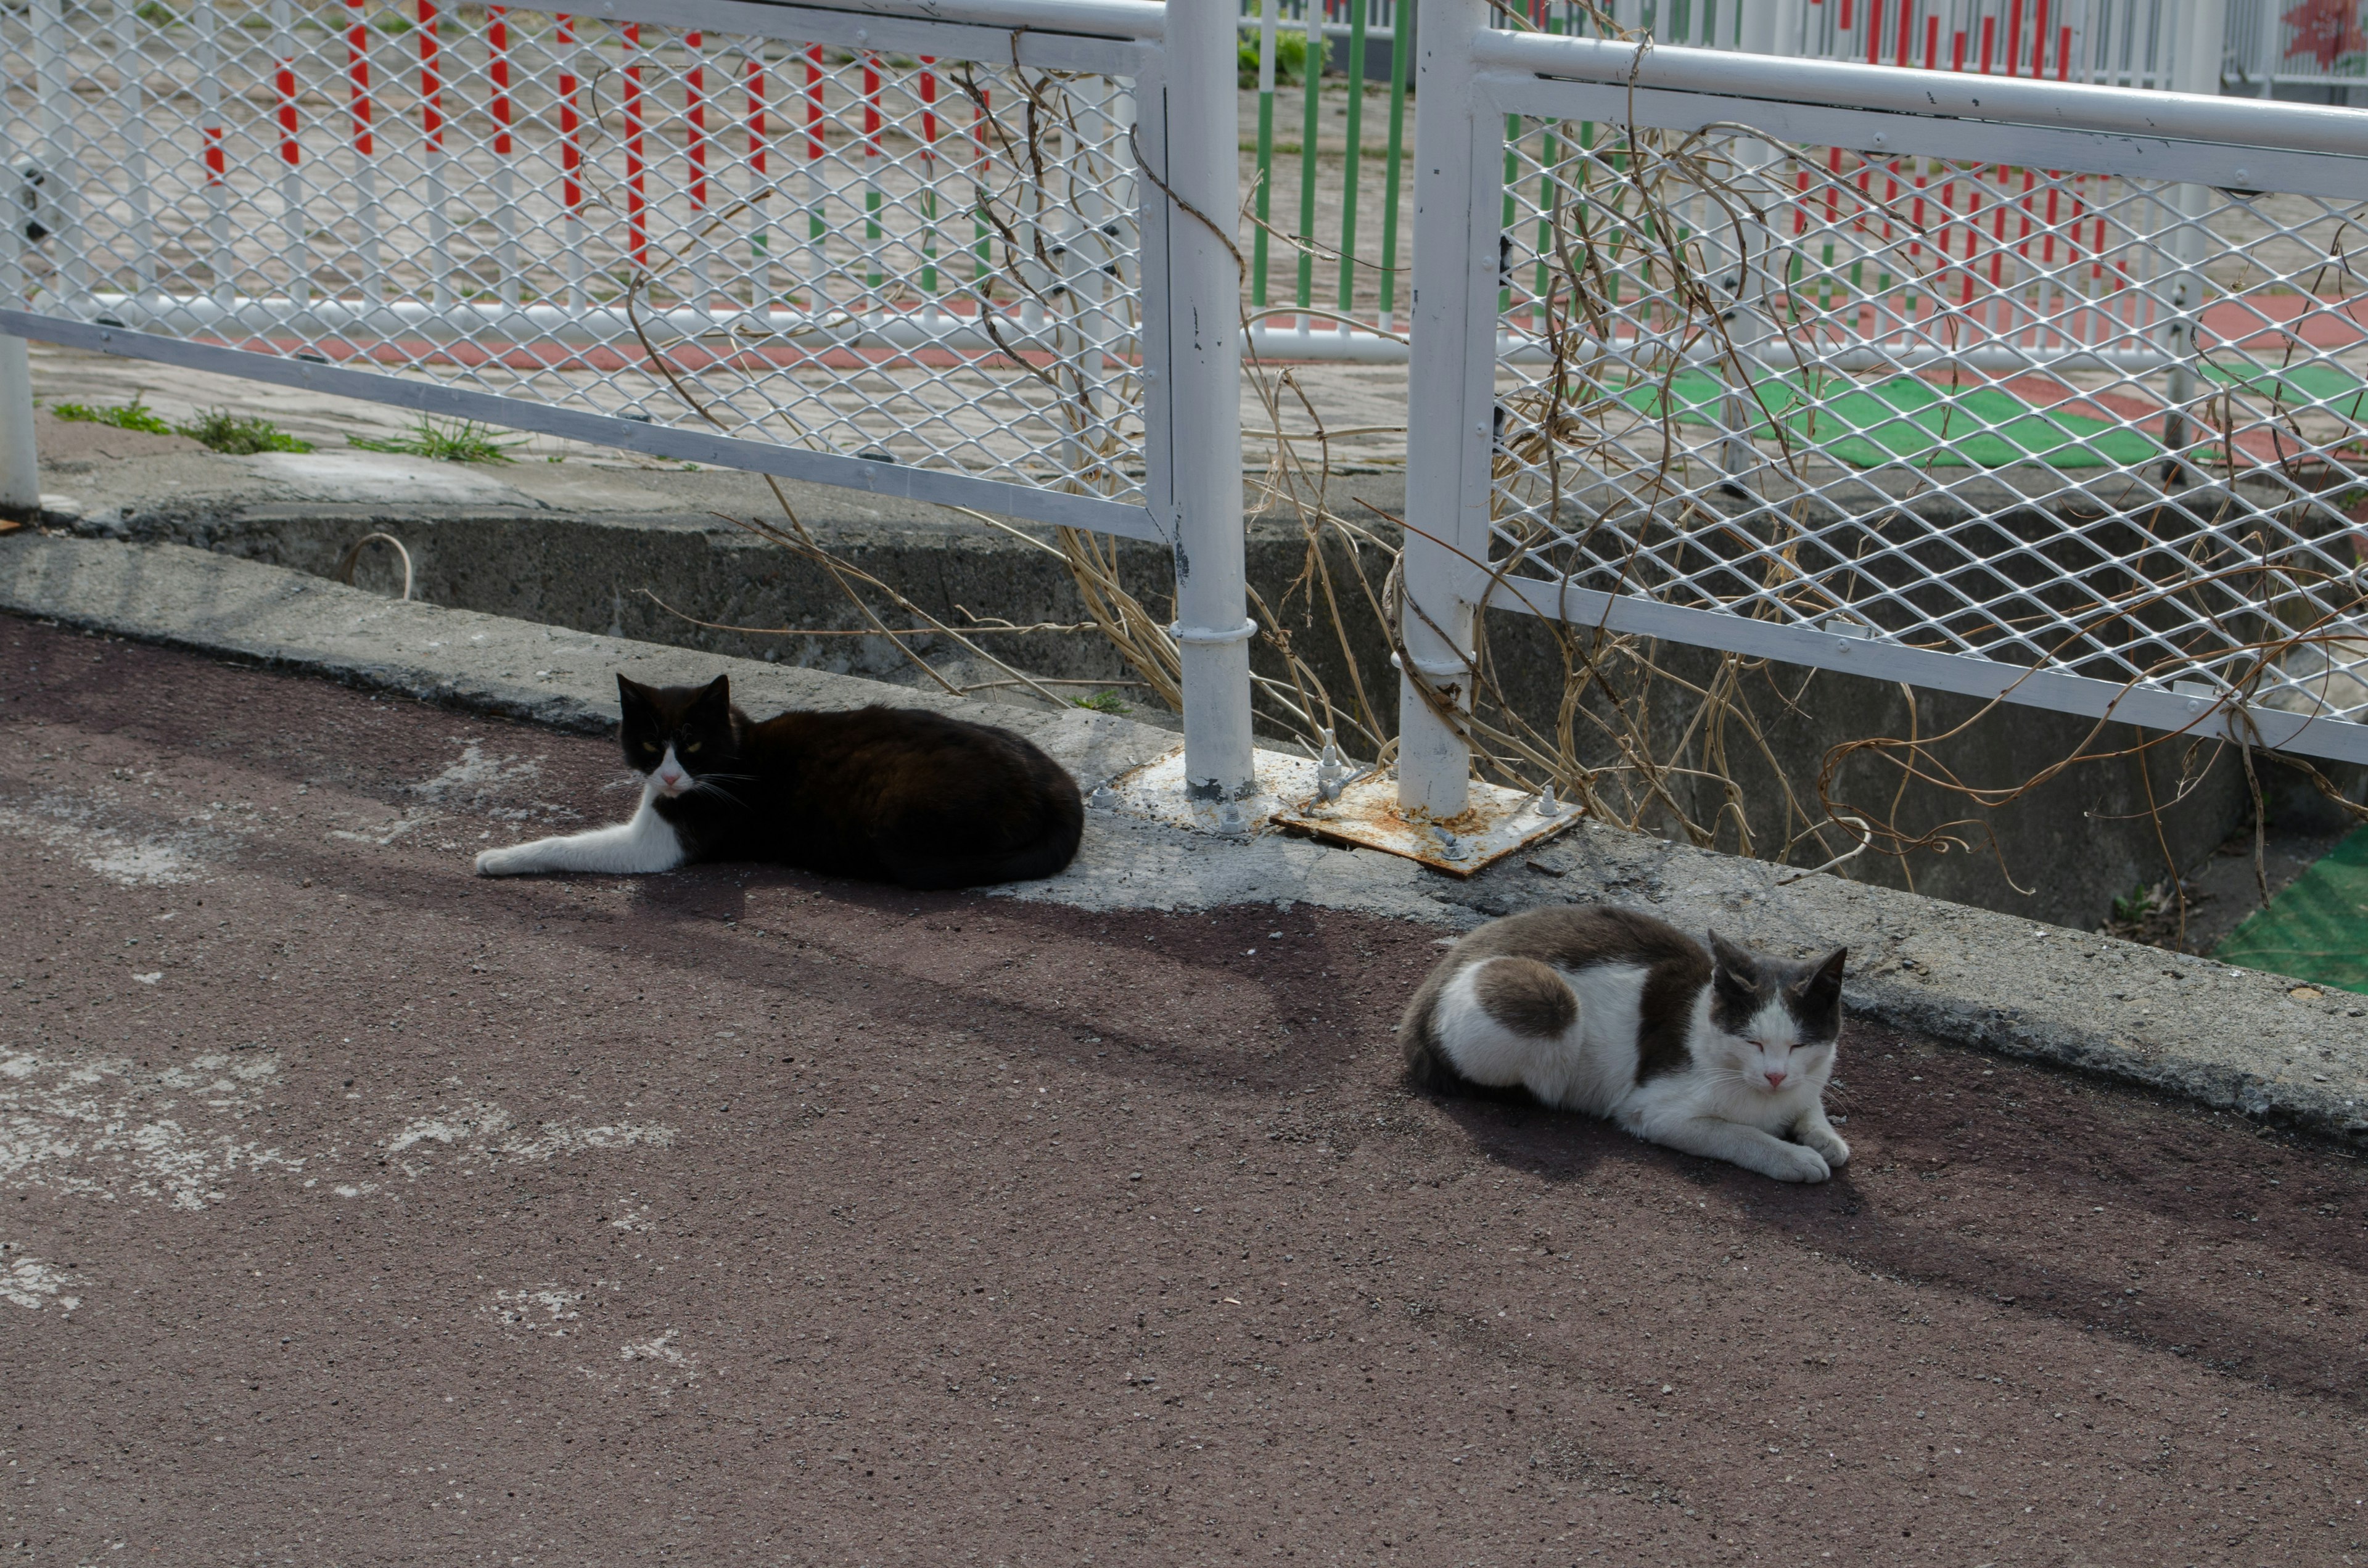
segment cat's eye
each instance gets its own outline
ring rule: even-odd
[[[700,748],[701,743],[695,741],[686,743],[684,749],[686,753],[697,753]]]
[[[641,744],[640,748],[643,752],[654,754],[658,752],[660,748],[654,743],[644,742]]]

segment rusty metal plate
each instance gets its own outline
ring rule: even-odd
[[[1406,815],[1397,806],[1395,779],[1387,773],[1355,775],[1330,762],[1258,750],[1254,756],[1256,792],[1246,800],[1224,802],[1186,799],[1182,749],[1178,747],[1093,790],[1088,805],[1194,831],[1238,838],[1270,830],[1292,832],[1333,843],[1379,849],[1462,878],[1560,833],[1579,820],[1580,811],[1547,798],[1474,782],[1470,807],[1455,818],[1436,822]],[[1323,799],[1326,783],[1336,782],[1336,799]]]
[[[1511,854],[1538,844],[1573,825],[1582,814],[1577,807],[1556,804],[1550,795],[1526,794],[1474,781],[1466,812],[1439,822],[1404,812],[1398,807],[1396,780],[1386,774],[1374,774],[1348,782],[1336,800],[1325,802],[1315,792],[1273,815],[1270,825],[1328,841],[1375,848],[1413,859],[1458,878],[1468,877]]]

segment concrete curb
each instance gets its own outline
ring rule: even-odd
[[[2003,1053],[2046,1061],[2346,1141],[2368,1142],[2368,999],[2302,987],[2278,977],[1827,876],[1812,876],[1583,824],[1546,850],[1462,883],[1393,858],[1269,835],[1234,844],[1096,812],[1076,866],[1060,879],[1011,890],[1010,896],[1105,908],[1200,909],[1241,903],[1305,903],[1460,928],[1539,903],[1600,902],[1641,905],[1690,928],[1707,926],[1795,952],[1842,941],[1852,949],[1850,1004],[1860,1015]],[[1168,733],[1104,714],[1041,712],[945,699],[899,687],[377,597],[296,573],[176,545],[138,545],[30,532],[0,539],[0,609],[165,645],[239,657],[465,709],[594,733],[615,723],[614,671],[657,682],[711,679],[721,665],[751,710],[894,702],[979,716],[1030,734],[1087,784],[1156,756],[1175,743]]]

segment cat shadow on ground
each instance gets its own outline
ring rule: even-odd
[[[1760,1197],[1783,1191],[1854,1194],[1853,1165],[1846,1165],[1823,1184],[1786,1183],[1719,1161],[1667,1149],[1634,1137],[1608,1120],[1581,1112],[1559,1110],[1541,1104],[1524,1089],[1476,1087],[1455,1093],[1427,1091],[1417,1096],[1458,1127],[1474,1152],[1505,1168],[1527,1172],[1556,1185],[1580,1182],[1609,1168],[1653,1170],[1702,1189]]]
[[[666,873],[632,877],[626,903],[631,915],[670,923],[703,920],[739,921],[746,914],[748,891],[757,872],[768,882],[810,885],[818,880],[800,873],[732,864],[690,865]]]
[[[1634,1184],[1712,1201],[1723,1222],[1766,1244],[1800,1249],[1873,1276],[1906,1280],[2016,1319],[2069,1320],[2149,1353],[2195,1360],[2229,1373],[2330,1397],[2352,1411],[2368,1408],[2368,1379],[2341,1342],[2261,1316],[2206,1280],[2156,1266],[2157,1240],[2146,1227],[2105,1231],[2081,1248],[2033,1244],[2032,1217],[2092,1211],[2093,1141],[2062,1136],[2020,1153],[2005,1166],[2019,1173],[2011,1191],[1998,1189],[1997,1170],[1970,1165],[1959,1181],[1982,1183],[1991,1190],[1946,1193],[1925,1153],[1932,1131],[1905,1105],[1883,1127],[1857,1136],[1853,1160],[1823,1184],[1785,1184],[1732,1165],[1649,1145],[1591,1116],[1551,1110],[1514,1090],[1420,1095],[1488,1161],[1558,1187],[1633,1173]],[[2180,1223],[2228,1247],[2276,1247],[2254,1224],[2226,1221],[2192,1199]],[[2303,1151],[2286,1169],[2289,1181],[2306,1179],[2302,1166],[2341,1158]],[[2116,1200],[2142,1211],[2144,1195],[2126,1183],[2114,1190]],[[2177,1176],[2196,1176],[2195,1164],[2180,1161]]]
[[[1083,911],[1045,902],[983,896],[977,890],[922,891],[750,862],[696,866],[635,880],[623,896],[628,918],[643,926],[664,961],[729,969],[736,979],[789,997],[844,981],[832,951],[862,966],[861,1004],[897,1017],[965,1012],[999,1041],[1122,1079],[1159,1079],[1250,1098],[1338,1087],[1344,1069],[1369,1051],[1381,1019],[1403,1001],[1394,981],[1374,993],[1371,1009],[1353,1007],[1323,988],[1326,970],[1346,971],[1358,961],[1353,937],[1293,924],[1282,954],[1270,932],[1281,916],[1269,906],[1178,916],[1149,911]],[[787,942],[715,942],[715,927],[726,924]],[[1156,958],[1158,983],[1129,983],[1139,958]]]

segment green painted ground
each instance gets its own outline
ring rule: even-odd
[[[1986,387],[1951,392],[1918,377],[1903,375],[1874,383],[1853,383],[1841,377],[1819,378],[1822,405],[1814,401],[1801,375],[1786,374],[1756,384],[1763,413],[1752,435],[1758,439],[1774,438],[1773,420],[1782,420],[1794,443],[1818,446],[1840,460],[1863,469],[1903,462],[1918,466],[1995,468],[2035,460],[2061,470],[2142,464],[2161,453],[2158,444],[2143,433],[2083,415],[2042,411],[2002,391]],[[1669,382],[1672,418],[1688,425],[1716,424],[1726,382],[1705,371],[1686,371]],[[1656,384],[1633,386],[1621,400],[1648,418],[1661,417],[1663,389]]]
[[[2212,955],[2224,961],[2353,992],[2368,993],[2368,828],[2356,830],[2226,937]]]
[[[2205,376],[2214,381],[2248,390],[2289,410],[2303,410],[2323,403],[2327,410],[2356,425],[2368,415],[2368,387],[2339,367],[2315,364],[2261,370],[2237,370],[2206,362],[2203,367]]]

